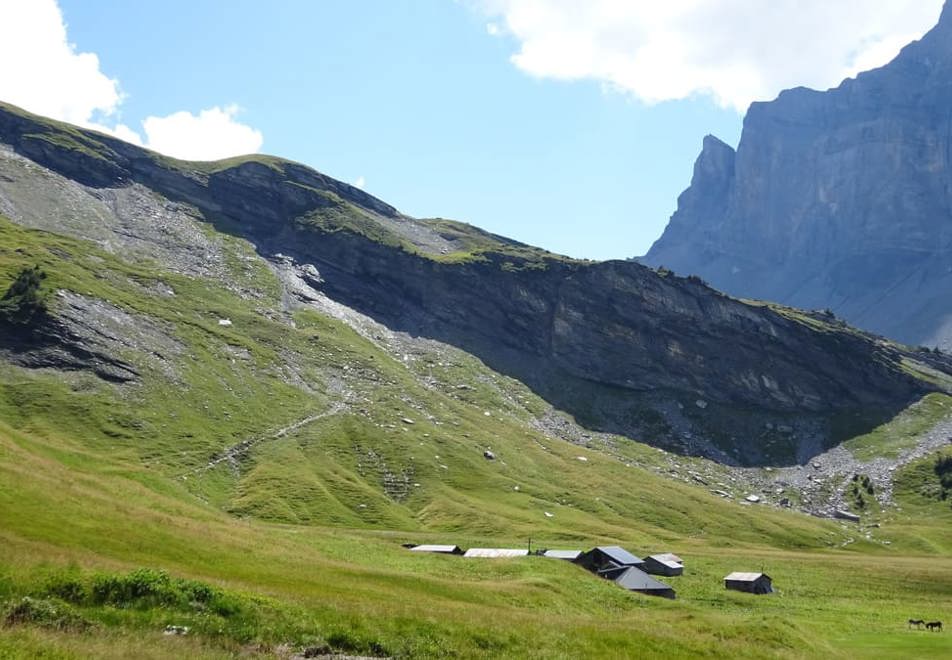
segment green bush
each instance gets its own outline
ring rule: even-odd
[[[860,509],[865,509],[867,503],[865,495],[873,496],[875,492],[874,487],[868,475],[853,474],[852,481],[847,490],[847,493],[856,507]]]
[[[224,617],[228,617],[238,614],[242,609],[240,600],[202,582],[171,577],[167,572],[161,570],[142,568],[125,575],[101,574],[93,578],[90,601],[94,604],[107,604],[119,607],[166,607],[184,610],[210,611]]]
[[[46,278],[46,274],[37,265],[30,269],[23,269],[0,300],[0,319],[13,323],[24,324],[30,323],[36,316],[46,312],[46,296],[41,290],[42,281]]]
[[[163,570],[141,568],[126,574],[97,574],[89,582],[72,573],[59,573],[48,577],[41,594],[59,598],[69,603],[88,606],[109,605],[116,607],[145,609],[159,607],[188,611],[210,612],[226,618],[242,613],[244,605],[239,598],[201,582],[173,577]]]
[[[74,612],[67,605],[55,603],[49,600],[26,597],[9,603],[2,609],[2,621],[4,626],[9,626],[30,624],[62,631],[80,632],[89,629],[92,624],[81,616]]]
[[[277,625],[281,618],[274,607],[265,599],[230,593],[203,582],[175,577],[162,569],[140,568],[128,573],[111,573],[85,574],[75,569],[63,569],[45,574],[40,586],[33,594],[33,603],[56,602],[66,607],[73,606],[94,620],[103,617],[112,622],[119,620],[149,625],[162,621],[186,625],[198,634],[221,636],[245,643],[273,634],[292,639],[303,633],[299,628]],[[41,611],[33,618],[44,616]]]
[[[47,578],[45,585],[43,589],[43,594],[47,596],[53,596],[70,603],[79,604],[86,603],[89,599],[89,592],[87,586],[76,575],[65,573],[58,573]]]
[[[941,487],[940,498],[944,500],[948,499],[950,493],[952,493],[952,455],[947,454],[937,457],[934,467],[934,471],[939,480]]]
[[[170,576],[164,571],[144,568],[136,570],[127,575],[103,574],[95,576],[92,583],[91,596],[92,603],[99,605],[106,604],[117,606],[171,606],[181,604],[182,594],[176,589]]]

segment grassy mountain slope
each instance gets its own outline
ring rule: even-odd
[[[100,241],[103,246],[154,259],[195,275],[222,277],[228,264],[213,262],[224,235],[251,240],[258,254],[274,261],[279,254],[320,271],[320,292],[390,328],[450,344],[479,357],[495,370],[521,380],[555,406],[572,413],[590,428],[646,439],[658,445],[735,464],[759,465],[800,463],[843,439],[838,420],[848,416],[865,432],[930,391],[952,389],[952,381],[934,375],[952,369],[948,355],[924,353],[855,331],[831,319],[730,299],[693,278],[680,278],[627,262],[588,263],[561,257],[447,220],[415,220],[362,191],[296,163],[259,155],[195,165],[174,161],[110,137],[39,118],[9,106],[0,106],[0,140],[6,143],[0,187],[11,216],[21,223]],[[786,433],[763,433],[779,426],[791,429]],[[209,259],[187,259],[202,250]],[[245,293],[256,295],[253,282]]]
[[[319,291],[319,275],[292,258],[263,251],[220,217],[132,184],[115,188],[83,185],[4,152],[0,200],[18,213],[13,220],[0,215],[0,292],[36,266],[45,274],[38,294],[46,310],[0,326],[0,657],[230,657],[251,654],[285,657],[306,647],[396,657],[876,657],[941,656],[951,649],[946,637],[905,631],[907,617],[943,618],[952,608],[952,563],[943,502],[930,500],[891,511],[869,540],[847,524],[764,506],[747,506],[711,494],[720,483],[742,495],[744,474],[702,459],[674,456],[628,438],[580,429],[522,382],[502,374],[462,349],[420,333],[399,332]],[[443,266],[525,273],[581,266],[449,221],[403,221],[384,205],[331,180],[320,193],[324,237],[340,233]],[[569,564],[536,558],[497,562],[411,555],[403,542],[446,542],[469,546],[523,546],[531,536],[534,547],[585,547],[619,542],[637,553],[671,550],[687,558],[686,576],[670,579],[680,598],[673,603],[627,593]],[[29,141],[75,170],[78,151],[92,183],[113,165],[90,134],[51,124]],[[767,570],[780,592],[769,599],[724,592],[720,578],[731,570]],[[817,322],[831,341],[860,347],[835,324],[798,316],[788,337],[813,336]],[[163,171],[210,177],[246,162],[196,165],[162,161]],[[650,291],[682,291],[708,302],[706,288],[649,276]],[[899,494],[904,498],[927,481],[914,464]],[[257,166],[294,172],[295,163],[254,156]],[[169,624],[190,626],[187,636],[162,635]],[[887,345],[877,356],[887,361],[903,355]],[[703,415],[691,397],[686,415]]]
[[[734,511],[708,494],[663,480],[634,466],[658,453],[634,442],[615,445],[612,455],[561,441],[531,427],[545,404],[521,384],[491,372],[471,357],[446,347],[443,354],[394,357],[338,320],[305,310],[282,314],[273,274],[259,272],[256,281],[266,293],[252,303],[206,282],[129,264],[79,242],[2,223],[4,246],[2,271],[12,274],[33,263],[48,273],[45,286],[107,301],[158,327],[177,344],[177,357],[154,365],[150,356],[128,349],[124,356],[142,375],[141,382],[115,386],[84,372],[29,370],[6,364],[0,391],[0,413],[14,428],[71,437],[96,450],[136,455],[150,469],[209,502],[235,513],[282,521],[412,529],[510,531],[530,534],[540,528],[563,534],[611,535],[636,525],[646,537],[661,528],[686,534],[699,528],[717,529],[738,540],[772,537],[787,545],[816,544],[826,530],[806,517],[792,528],[784,516],[739,522]],[[714,507],[701,519],[663,506],[671,498]],[[149,292],[160,282],[175,294],[157,298]],[[280,436],[278,432],[303,420],[312,420]],[[639,483],[638,492],[617,486],[629,482]],[[495,461],[483,457],[486,448],[496,453]],[[53,315],[62,295],[51,301]],[[217,325],[226,316],[233,325]],[[236,447],[231,460],[220,460]]]
[[[214,283],[132,264],[77,240],[2,223],[0,270],[9,282],[17,272],[37,264],[48,274],[43,286],[107,301],[139,319],[146,317],[175,341],[177,358],[159,362],[129,346],[122,355],[141,376],[128,384],[109,383],[88,373],[3,366],[0,393],[0,495],[2,595],[10,603],[29,595],[63,610],[62,583],[92,584],[97,574],[120,575],[143,565],[219,587],[235,603],[225,615],[182,604],[154,604],[147,598],[111,604],[81,601],[69,607],[95,627],[80,633],[61,623],[3,627],[0,648],[11,655],[116,656],[135,650],[148,658],[183,654],[220,658],[243,650],[279,654],[282,643],[419,657],[650,655],[801,656],[848,654],[869,648],[927,654],[948,651],[944,637],[910,636],[897,624],[927,601],[933,610],[948,611],[952,563],[935,557],[900,557],[906,538],[897,520],[891,551],[863,542],[835,551],[850,534],[839,525],[788,512],[742,507],[649,471],[659,452],[637,444],[578,446],[534,429],[528,422],[547,408],[530,390],[448,347],[439,355],[394,356],[338,320],[308,310],[281,314],[279,287],[267,269],[254,274],[261,296],[252,302]],[[409,555],[399,544],[406,541],[446,541],[470,545],[522,545],[528,536],[549,547],[618,541],[641,552],[671,548],[690,558],[688,576],[672,580],[681,600],[673,604],[625,593],[569,565],[543,560],[484,562]],[[782,597],[758,600],[722,591],[720,577],[738,567],[765,569],[775,577]],[[225,450],[246,439],[260,439],[230,460],[205,468]],[[166,624],[189,625],[199,633],[176,639],[159,634]],[[303,418],[332,413],[277,438],[274,432]],[[236,268],[248,245],[230,242]],[[875,577],[843,586],[843,572]],[[409,493],[395,480],[387,475],[409,475]],[[898,565],[905,578],[897,593],[893,577]],[[497,454],[495,462],[482,457],[485,446]],[[54,315],[62,295],[53,295],[49,304]]]

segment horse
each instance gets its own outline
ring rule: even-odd
[[[926,629],[930,631],[942,632],[943,627],[941,621],[936,621],[932,622],[929,622],[925,624]]]
[[[914,626],[918,627],[916,628],[920,628],[925,624],[925,620],[921,620],[909,619],[908,622],[908,627],[911,628]]]

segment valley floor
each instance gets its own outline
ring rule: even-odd
[[[90,451],[38,439],[8,428],[0,434],[0,599],[15,604],[27,596],[60,612],[0,626],[0,657],[231,657],[253,655],[288,657],[307,648],[364,655],[404,657],[793,657],[948,657],[952,652],[952,635],[907,629],[907,618],[942,619],[952,613],[952,556],[903,551],[904,540],[933,533],[914,519],[893,521],[897,549],[858,543],[850,550],[783,550],[721,536],[671,534],[657,538],[649,549],[640,533],[615,539],[636,552],[673,550],[686,559],[685,576],[665,579],[679,592],[675,602],[628,593],[570,564],[541,558],[481,560],[411,554],[400,546],[405,542],[448,542],[468,546],[522,545],[525,539],[503,535],[484,536],[471,529],[402,532],[272,524],[237,519],[217,512],[130,460],[106,460]],[[721,579],[732,570],[765,571],[773,577],[777,593],[762,597],[725,591]],[[216,595],[196,600],[165,598],[162,589],[148,587],[178,578],[205,582]],[[533,539],[535,545],[581,548],[606,539],[565,532]],[[170,577],[140,575],[137,582],[124,577],[139,567],[166,570]],[[167,625],[189,626],[188,636],[163,635]],[[65,613],[87,623],[74,625]],[[791,523],[802,517],[789,512]]]

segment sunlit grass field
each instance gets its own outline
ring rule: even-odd
[[[123,575],[141,566],[161,568],[178,577],[199,580],[225,592],[237,605],[237,613],[221,616],[191,605],[175,606],[139,601],[71,606],[93,626],[80,632],[23,624],[3,628],[0,652],[17,657],[129,657],[173,657],[184,653],[223,658],[243,651],[273,654],[283,644],[408,657],[682,657],[702,655],[729,657],[880,657],[941,656],[952,651],[948,636],[906,630],[906,618],[940,618],[952,609],[952,561],[946,556],[909,556],[899,551],[790,551],[763,545],[735,543],[728,535],[655,541],[633,520],[631,532],[614,538],[637,552],[672,549],[686,558],[685,576],[667,579],[679,594],[676,602],[631,594],[568,563],[536,557],[511,560],[481,560],[413,554],[400,547],[402,542],[439,540],[471,545],[523,545],[524,539],[514,533],[485,536],[470,532],[383,531],[285,525],[239,520],[196,503],[183,489],[155,487],[141,466],[87,453],[80,457],[5,428],[0,446],[2,571],[0,597],[13,603],[27,594],[65,606],[49,587],[71,579],[88,583],[100,574]],[[730,570],[765,570],[775,579],[776,595],[756,596],[725,591],[720,580]],[[581,547],[581,541],[564,541],[539,529],[537,545]],[[161,635],[165,625],[189,625],[194,632],[185,638]],[[792,524],[813,523],[791,514]]]

